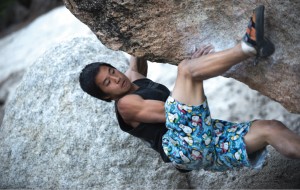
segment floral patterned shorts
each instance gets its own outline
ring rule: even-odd
[[[162,139],[162,145],[165,153],[169,158],[176,168],[187,170],[196,170],[202,168],[206,170],[217,171],[223,171],[236,168],[245,167],[251,167],[246,150],[245,144],[242,137],[248,132],[251,122],[235,123],[213,119],[211,118],[209,109],[206,99],[200,106],[190,106],[180,103],[169,96],[165,104],[166,120],[166,126],[168,130]]]

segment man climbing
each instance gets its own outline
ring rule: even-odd
[[[291,131],[281,122],[274,120],[258,120],[241,123],[234,123],[210,118],[209,108],[203,87],[203,80],[220,75],[233,66],[253,56],[262,57],[269,57],[274,51],[274,46],[264,35],[264,6],[259,6],[254,11],[242,41],[234,47],[217,53],[212,53],[212,46],[204,46],[194,53],[191,59],[182,61],[178,66],[178,72],[172,96],[167,88],[146,78],[147,67],[146,62],[138,58],[131,58],[130,68],[123,74],[108,63],[93,63],[86,66],[80,74],[80,84],[82,89],[92,96],[105,101],[114,100],[118,121],[122,130],[127,132],[150,143],[151,147],[159,152],[165,162],[172,162],[174,166],[182,171],[188,171],[203,168],[208,170],[221,171],[242,167],[260,168],[264,162],[266,145],[271,145],[280,153],[291,158],[300,158],[300,137]],[[145,66],[139,69],[140,64]]]

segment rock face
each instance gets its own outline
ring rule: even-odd
[[[15,92],[6,106],[5,115],[0,131],[0,188],[21,189],[19,188],[82,189],[92,188],[101,189],[165,189],[210,188],[214,189],[227,188],[299,188],[300,160],[289,160],[282,157],[269,146],[270,156],[268,163],[262,171],[250,171],[246,169],[221,173],[206,172],[202,170],[184,174],[180,173],[168,164],[164,164],[157,153],[143,144],[140,140],[128,135],[120,130],[113,112],[113,104],[102,102],[86,94],[80,89],[78,79],[80,71],[86,64],[96,61],[104,61],[112,64],[123,72],[127,66],[127,60],[122,53],[109,50],[99,43],[96,37],[76,38],[62,43],[50,49],[29,68]],[[231,117],[227,107],[220,114],[239,120],[244,117],[264,117],[271,113],[277,113],[277,119],[281,119],[295,132],[300,132],[300,117],[283,111],[279,106],[268,106],[272,101],[262,97],[252,99],[249,103],[257,106],[248,111],[245,108],[241,115],[241,107],[248,107],[250,105],[232,104],[240,98],[233,99],[230,108],[234,113]],[[224,85],[228,91],[234,91],[242,97],[246,97],[244,88],[241,93],[235,88],[233,83],[230,81]],[[230,102],[224,98],[229,96],[219,96],[215,91],[207,91],[209,97],[217,96],[223,102]],[[216,113],[214,108],[212,105],[212,113]]]
[[[80,0],[63,0],[66,6],[79,20],[88,25],[106,47],[116,50],[121,50],[136,56],[145,56],[148,60],[176,64],[188,57],[194,48],[203,43],[212,43],[218,51],[232,47],[240,40],[243,35],[253,8],[260,3],[266,5],[265,24],[266,34],[277,46],[275,54],[266,60],[260,61],[259,65],[253,66],[254,59],[245,62],[231,69],[225,76],[234,78],[280,103],[291,112],[300,113],[300,65],[299,60],[300,42],[300,34],[298,30],[300,24],[299,17],[300,1],[278,1],[260,0],[255,3],[251,1],[231,1],[221,2],[216,0],[210,1],[180,1],[176,0],[168,1],[147,1],[107,0],[103,1],[97,0],[84,1]]]
[[[187,188],[187,183],[181,184],[184,179],[184,175],[177,175],[176,171],[170,170],[171,166],[162,164],[158,154],[148,148],[140,141],[134,141],[132,137],[120,131],[113,113],[113,104],[101,102],[85,94],[80,88],[78,80],[79,74],[84,65],[94,61],[103,61],[111,63],[124,72],[127,60],[122,52],[114,52],[107,49],[95,38],[75,39],[50,49],[44,56],[37,60],[25,75],[19,87],[6,107],[5,114],[0,133],[0,188],[56,188],[67,189],[80,188],[85,189],[89,187],[111,189],[117,187],[123,189],[135,184],[137,188],[147,186],[157,189],[161,187],[166,188]],[[169,183],[171,179],[175,179],[176,183]],[[159,170],[162,175],[156,175]],[[157,183],[151,184],[157,179]]]

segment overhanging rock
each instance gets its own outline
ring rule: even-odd
[[[203,43],[211,43],[219,50],[230,48],[239,41],[243,35],[250,16],[255,6],[262,4],[266,5],[265,22],[265,29],[266,33],[276,45],[276,52],[269,59],[260,61],[258,66],[253,65],[253,59],[236,66],[223,76],[234,78],[246,84],[252,88],[280,103],[289,111],[295,113],[300,113],[300,70],[299,55],[300,47],[299,18],[300,1],[276,1],[260,0],[255,4],[251,1],[244,0],[240,1],[195,1],[191,0],[185,1],[161,1],[157,0],[151,1],[104,0],[106,1],[94,0],[85,1],[81,0],[64,0],[65,5],[76,17],[89,26],[101,42],[111,49],[124,51],[135,56],[144,56],[149,60],[159,62],[165,62],[173,64],[177,64],[182,60],[190,56],[193,49]]]

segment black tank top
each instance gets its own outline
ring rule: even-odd
[[[167,129],[164,123],[140,123],[135,129],[129,125],[125,123],[117,109],[116,101],[115,106],[116,115],[121,129],[122,130],[149,143],[151,147],[158,152],[159,152],[164,162],[170,162],[169,158],[165,154],[162,147],[162,136],[166,133]],[[132,93],[140,96],[144,99],[158,100],[159,101],[165,102],[170,94],[168,88],[161,84],[153,82],[153,81],[147,78],[142,78],[144,79],[139,79],[133,82],[135,84],[140,88]]]

